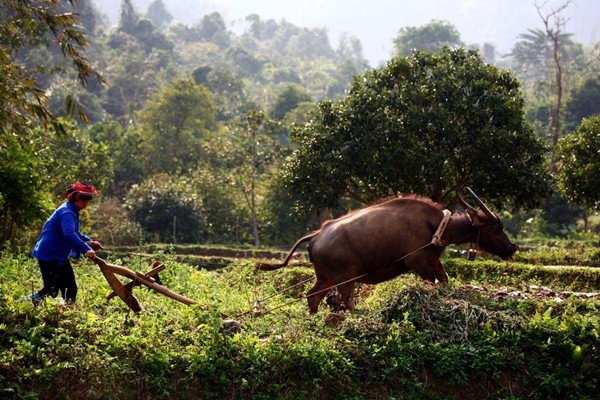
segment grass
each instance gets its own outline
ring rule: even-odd
[[[309,317],[305,300],[295,301],[311,287],[312,270],[298,265],[273,272],[256,272],[252,260],[233,260],[225,268],[206,270],[176,261],[176,254],[157,254],[168,268],[160,276],[167,287],[199,302],[189,307],[140,287],[133,290],[144,310],[138,315],[130,313],[120,299],[105,300],[110,289],[94,263],[78,261],[76,271],[80,292],[76,309],[63,309],[53,299],[36,308],[22,299],[25,294],[42,283],[36,263],[27,257],[5,253],[0,260],[0,398],[16,399],[362,399],[598,399],[600,391],[600,299],[593,294],[598,289],[599,269],[579,267],[549,268],[521,262],[508,264],[485,260],[474,262],[448,257],[444,262],[452,279],[449,286],[430,285],[409,274],[375,286],[359,285],[357,313],[331,313],[323,302],[317,314]],[[110,262],[144,272],[151,264],[146,257],[117,258],[114,254],[106,255]],[[223,322],[230,319],[240,322],[242,331],[227,330]],[[259,299],[262,313],[251,312]]]

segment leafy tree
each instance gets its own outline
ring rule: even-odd
[[[118,28],[118,33],[124,33],[133,37],[140,43],[146,53],[148,53],[155,49],[160,49],[170,51],[174,48],[174,44],[162,33],[158,29],[150,20],[141,18],[138,12],[134,7],[131,0],[123,0]]]
[[[144,233],[145,240],[178,243],[224,243],[239,242],[248,239],[247,228],[242,229],[239,225],[247,223],[248,219],[236,198],[233,188],[222,175],[207,168],[202,168],[184,177],[160,174],[148,178],[139,185],[134,185],[126,196],[125,206],[130,220],[140,225]]]
[[[177,80],[165,88],[146,103],[139,115],[141,126],[140,134],[142,141],[140,150],[142,159],[147,172],[151,174],[162,172],[173,174],[179,174],[196,169],[200,157],[200,139],[208,133],[217,129],[215,108],[211,95],[204,86],[196,85],[192,79],[187,78]]]
[[[160,30],[164,30],[169,24],[173,20],[173,16],[170,14],[162,0],[154,0],[148,7],[146,16],[152,23],[156,28]]]
[[[108,45],[114,50],[108,55],[110,67],[107,77],[111,83],[104,95],[103,106],[108,115],[117,120],[124,126],[136,123],[136,112],[140,110],[150,95],[158,91],[165,81],[161,76],[169,67],[170,60],[162,51],[157,51],[147,54],[140,43],[132,36],[119,32],[113,32],[108,39]]]
[[[93,235],[95,237],[101,238],[102,243],[106,246],[128,246],[139,245],[141,241],[141,227],[135,222],[128,217],[127,211],[123,205],[122,201],[116,198],[102,195],[99,202],[95,202],[91,205],[94,215],[94,220],[92,225]]]
[[[244,82],[226,67],[215,68],[208,66],[202,66],[195,69],[192,74],[195,83],[206,87],[214,96],[214,100],[217,107],[217,118],[222,121],[230,120],[233,118],[243,116],[252,106],[247,98],[244,88]]]
[[[270,40],[274,38],[279,28],[279,26],[275,20],[271,19],[265,21],[261,20],[259,15],[255,14],[250,14],[244,19],[250,24],[248,30],[251,35],[256,39],[262,41]]]
[[[541,215],[543,219],[539,228],[541,233],[543,233],[550,237],[567,236],[569,232],[572,232],[578,220],[584,212],[580,206],[570,204],[567,200],[556,188],[552,188],[551,192],[546,198],[542,204],[541,209]]]
[[[36,156],[35,147],[29,142],[10,141],[0,152],[0,250],[5,248],[7,242],[13,240],[18,233],[17,228],[21,231],[47,215],[50,205],[47,200],[47,190],[40,158]]]
[[[550,28],[548,18],[545,16],[546,30],[536,29],[529,29],[528,33],[519,35],[519,41],[514,45],[510,55],[511,63],[511,68],[520,79],[527,90],[530,100],[531,116],[530,120],[535,124],[538,135],[547,138],[548,142],[555,146],[558,139],[563,133],[562,115],[563,92],[572,86],[574,71],[580,68],[580,60],[582,53],[581,45],[572,41],[572,35],[561,31],[563,27],[559,24],[554,28]]]
[[[197,27],[197,31],[200,39],[203,40],[213,42],[223,49],[227,48],[230,44],[230,35],[226,28],[226,24],[220,13],[216,12],[204,16],[201,22]]]
[[[292,132],[292,138],[300,146],[282,168],[282,173],[288,185],[308,209],[333,208],[345,197],[366,204],[378,198],[405,192],[419,193],[444,202],[452,201],[454,189],[472,186],[485,198],[498,205],[507,202],[516,207],[536,205],[547,190],[549,178],[545,165],[544,146],[524,121],[523,102],[518,81],[507,71],[483,63],[477,52],[445,48],[439,53],[416,52],[411,58],[395,57],[384,67],[372,70],[355,79],[349,95],[339,102],[323,101],[309,123]]]
[[[248,242],[252,239],[248,230],[249,218],[248,213],[232,182],[233,175],[228,170],[219,170],[207,167],[201,167],[191,175],[191,184],[202,201],[202,219],[203,223],[198,234],[200,240],[205,243],[235,243]]]
[[[60,131],[62,128],[47,107],[45,92],[39,87],[36,77],[39,71],[50,67],[47,63],[47,59],[32,63],[25,64],[20,57],[24,50],[35,48],[58,46],[66,60],[72,62],[78,75],[77,80],[84,85],[92,75],[101,80],[101,76],[95,71],[83,54],[83,50],[89,44],[84,32],[79,25],[78,15],[66,11],[68,5],[73,6],[77,1],[45,0],[35,0],[24,2],[17,0],[5,0],[2,5],[3,11],[0,15],[0,75],[2,79],[0,83],[0,122],[0,143],[4,145],[13,132],[26,137],[30,123],[35,122],[53,126]],[[76,104],[71,97],[66,99],[69,110],[76,111]]]
[[[278,124],[268,119],[262,111],[254,110],[248,113],[245,119],[241,120],[234,128],[236,133],[233,138],[234,144],[232,156],[232,175],[235,181],[235,185],[241,192],[251,218],[251,226],[255,247],[260,245],[258,214],[259,204],[263,187],[262,183],[270,174],[271,169],[279,153],[279,146],[274,137],[278,132]]]
[[[200,229],[202,225],[201,200],[197,195],[192,185],[189,184],[188,179],[161,174],[146,180],[138,186],[134,186],[128,193],[126,199],[126,208],[131,219],[140,225],[150,241],[173,243],[183,242],[187,243],[198,242]]]
[[[458,30],[448,21],[433,20],[427,24],[419,27],[402,27],[393,42],[396,55],[410,56],[414,50],[418,50],[438,52],[444,47],[460,47],[464,45],[460,38]]]
[[[286,245],[293,242],[319,225],[316,216],[308,216],[295,212],[295,199],[292,194],[286,187],[280,176],[274,175],[268,182],[268,188],[260,211],[261,229],[261,238],[265,244],[276,245]]]
[[[281,49],[283,54],[288,57],[297,58],[307,60],[318,58],[330,59],[334,57],[334,52],[329,42],[328,32],[326,28],[315,28],[311,29],[303,28],[296,34],[289,38],[284,48]]]
[[[87,129],[79,129],[73,121],[61,121],[66,130],[64,134],[59,136],[46,138],[43,142],[39,141],[39,146],[36,150],[41,157],[40,165],[45,174],[45,178],[52,186],[52,192],[61,198],[67,186],[78,180],[91,183],[101,190],[107,188],[113,177],[113,165],[110,155],[110,151],[107,143],[93,142]],[[41,133],[41,127],[36,130]]]
[[[552,108],[550,122],[549,133],[552,138],[552,145],[555,149],[562,133],[563,108],[563,95],[564,85],[563,80],[565,72],[565,61],[562,56],[563,39],[562,30],[567,21],[559,14],[568,7],[572,0],[566,0],[562,5],[545,15],[542,12],[542,6],[535,5],[539,15],[544,23],[546,34],[551,45],[554,76],[553,82],[554,86],[555,100]],[[550,168],[555,169],[554,159]],[[553,23],[549,20],[553,18]]]
[[[87,38],[99,38],[107,26],[108,22],[102,14],[94,0],[79,0],[73,3],[73,11],[77,14],[80,24],[84,27]],[[89,44],[93,47],[93,42]]]
[[[580,86],[572,90],[568,101],[565,108],[566,128],[572,131],[576,129],[584,118],[592,116],[596,114],[600,114],[600,80],[597,78],[589,78],[583,82]]]
[[[572,203],[584,205],[591,208],[600,208],[600,159],[599,155],[600,143],[600,116],[597,115],[583,120],[577,131],[561,139],[557,147],[558,175],[558,187],[561,193]]]
[[[76,13],[72,12],[76,1],[44,0],[33,0],[25,2],[18,0],[4,0],[0,17],[0,210],[0,247],[4,246],[6,242],[14,238],[16,225],[23,231],[38,218],[45,216],[49,194],[49,186],[43,174],[44,166],[37,146],[50,134],[45,130],[35,130],[36,125],[51,126],[59,133],[66,133],[65,125],[50,111],[44,87],[38,78],[45,71],[55,71],[55,60],[45,57],[25,59],[26,55],[42,55],[56,48],[60,50],[63,60],[72,64],[79,83],[84,86],[90,77],[96,77],[99,81],[104,80],[94,69],[83,54],[89,43]],[[70,114],[78,112],[82,120],[88,120],[73,98],[67,94],[65,103]]]
[[[511,67],[515,72],[526,84],[530,84],[536,81],[548,79],[551,56],[546,32],[540,29],[528,29],[527,33],[517,35],[518,40],[513,47],[509,56],[511,57]],[[569,40],[570,35],[563,34],[561,38],[564,41]]]
[[[311,101],[311,98],[306,91],[302,90],[299,86],[290,84],[286,86],[283,90],[277,97],[271,109],[270,114],[273,118],[280,120],[284,119],[287,113],[297,107],[300,103]]]
[[[106,195],[119,198],[123,198],[131,186],[136,183],[140,183],[143,179],[145,169],[139,156],[141,145],[141,138],[138,131],[135,126],[129,126],[126,130],[116,121],[106,120],[102,122],[90,125],[86,130],[92,142],[99,145],[107,146],[108,156],[111,158],[105,163],[113,166],[113,170],[111,175],[113,179],[109,180],[106,189]]]
[[[120,17],[118,25],[119,30],[129,34],[133,34],[139,21],[141,18],[138,11],[135,8],[131,0],[122,0]]]
[[[362,73],[368,69],[369,65],[362,53],[362,46],[360,42],[356,37],[344,35],[340,39],[338,48],[336,51],[336,58],[339,65],[338,70],[338,76],[339,86],[344,86],[340,92],[336,93],[332,90],[328,91],[330,98],[341,98],[347,88],[344,84],[346,82],[351,82],[354,76]]]

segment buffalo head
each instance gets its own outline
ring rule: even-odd
[[[476,243],[482,250],[498,256],[504,260],[512,260],[512,257],[519,247],[510,241],[504,231],[504,227],[498,216],[491,211],[471,189],[467,187],[469,193],[480,207],[482,211],[478,211],[467,203],[457,190],[457,200],[465,210],[472,222],[473,227],[477,228],[477,238]]]

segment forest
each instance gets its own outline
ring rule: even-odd
[[[195,25],[174,23],[162,0],[153,0],[146,11],[133,8],[131,0],[122,0],[119,23],[111,28],[92,0],[3,0],[0,23],[0,397],[10,399],[507,399],[600,399],[600,227],[600,43],[584,47],[566,30],[562,11],[574,4],[567,0],[557,9],[538,8],[541,24],[522,33],[509,55],[497,55],[492,45],[466,46],[454,25],[436,19],[422,26],[400,27],[393,41],[395,55],[379,67],[369,67],[358,40],[348,35],[332,46],[325,28],[306,28],[249,14],[243,32],[233,32],[218,13],[207,14]],[[334,289],[310,316],[306,302],[315,273],[305,251],[299,251],[289,266],[273,272],[257,270],[259,262],[283,259],[294,242],[326,220],[391,197],[413,192],[461,213],[456,194],[471,188],[497,213],[509,238],[520,246],[511,263],[465,245],[448,246],[440,259],[449,276],[448,284],[432,284],[411,273],[377,284],[358,283],[353,296],[355,312],[340,309]],[[132,289],[142,309],[137,312],[110,294],[111,284],[91,260],[72,260],[80,289],[76,305],[67,308],[54,298],[33,304],[24,297],[41,283],[40,268],[30,253],[45,220],[65,198],[65,189],[77,180],[95,185],[101,193],[81,213],[81,230],[105,245],[97,255],[140,276],[159,263],[162,287],[193,300],[188,306],[141,287]]]
[[[454,25],[434,20],[424,26],[400,28],[393,42],[397,55],[380,67],[369,68],[357,39],[345,36],[335,48],[330,44],[325,29],[309,29],[249,15],[244,33],[232,33],[219,13],[207,14],[196,25],[170,24],[172,18],[161,0],[154,1],[146,10],[136,10],[130,1],[123,0],[118,26],[109,27],[91,0],[72,2],[52,1],[46,10],[9,1],[2,19],[2,75],[6,77],[0,92],[4,103],[0,168],[0,247],[27,248],[36,237],[41,225],[54,206],[62,201],[65,187],[78,180],[96,185],[102,194],[86,212],[85,229],[111,246],[150,243],[201,243],[282,246],[326,220],[384,197],[414,192],[455,207],[454,190],[470,186],[503,213],[512,236],[566,237],[596,230],[599,184],[598,146],[599,45],[583,46],[564,31],[559,9],[542,15],[539,26],[522,33],[510,54],[498,60],[489,44],[479,49],[465,48]],[[19,18],[29,18],[32,24],[18,25]]]

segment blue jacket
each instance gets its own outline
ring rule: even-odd
[[[32,255],[37,259],[44,262],[56,260],[65,262],[68,258],[72,251],[78,255],[91,250],[91,247],[84,242],[91,240],[89,237],[79,232],[79,211],[74,203],[67,201],[57,208],[44,224],[40,237],[33,250]]]

